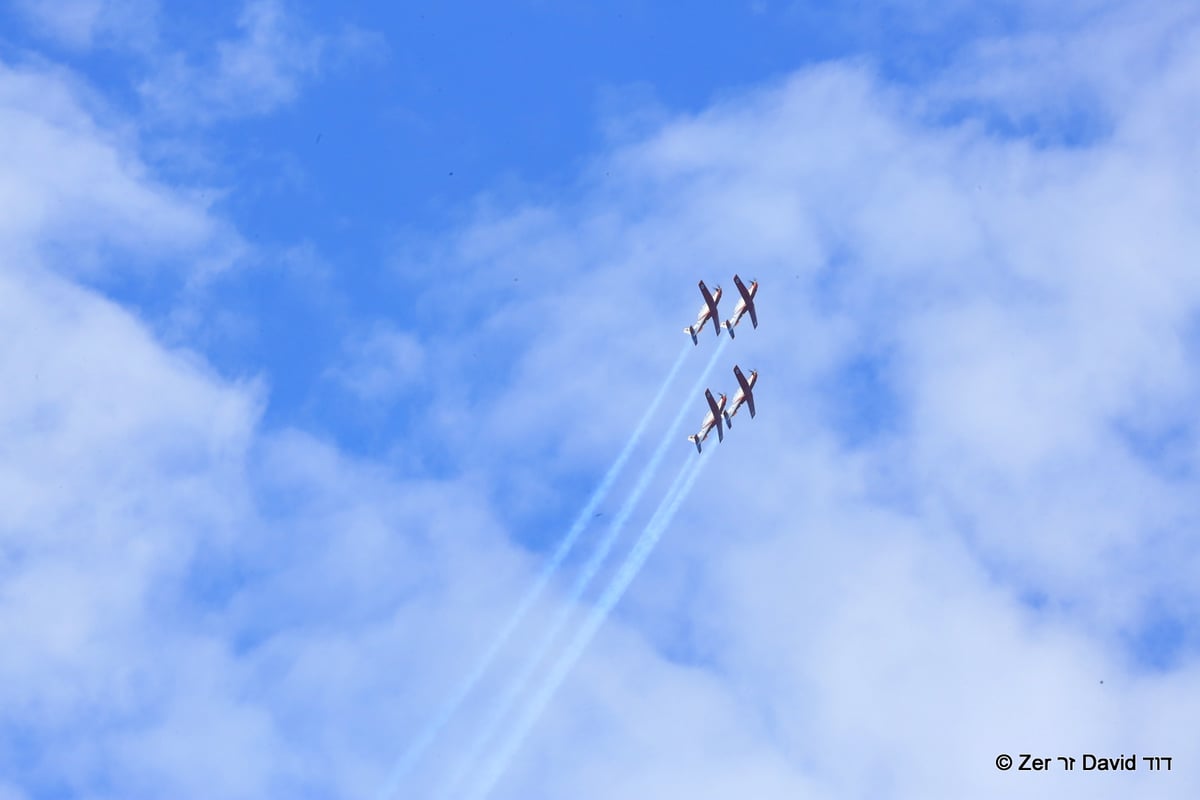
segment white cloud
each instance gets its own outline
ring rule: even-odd
[[[112,262],[105,255],[122,251],[128,266],[185,251],[205,250],[196,272],[218,269],[228,264],[240,247],[237,237],[207,213],[204,203],[153,180],[134,152],[134,145],[123,132],[96,124],[95,99],[64,74],[0,66],[0,124],[6,132],[6,146],[0,156],[0,202],[5,210],[0,226],[0,252],[5,253],[12,269],[35,254],[45,255],[53,249],[56,267],[70,274],[94,276]]]
[[[269,113],[295,99],[303,84],[331,67],[351,60],[376,60],[383,54],[383,42],[374,34],[348,25],[335,34],[312,34],[286,12],[280,0],[248,0],[238,20],[238,36],[217,42],[211,56],[198,61],[183,52],[165,57],[138,89],[149,105],[169,117],[192,123],[204,123],[231,117]]]
[[[299,432],[263,429],[261,388],[219,379],[192,354],[164,347],[128,312],[71,282],[52,257],[63,238],[115,244],[136,257],[158,249],[205,255],[224,234],[204,209],[156,183],[57,77],[10,71],[0,79],[0,100],[24,157],[0,161],[7,216],[0,288],[0,629],[0,737],[36,744],[37,758],[19,761],[0,747],[1,773],[28,794],[140,797],[362,796],[378,788],[397,753],[458,681],[528,579],[534,559],[515,548],[503,523],[521,502],[499,490],[522,481],[560,491],[558,476],[604,466],[677,350],[688,349],[685,386],[716,343],[692,347],[679,331],[698,305],[694,279],[757,273],[761,324],[729,345],[712,385],[729,389],[732,361],[760,368],[757,419],[740,418],[649,566],[519,756],[499,796],[883,797],[1195,796],[1199,784],[1189,773],[1001,775],[991,764],[997,753],[1171,755],[1182,765],[1196,760],[1197,654],[1195,367],[1196,144],[1172,125],[1195,98],[1191,50],[1181,47],[1150,63],[1135,60],[1133,89],[1097,80],[1093,92],[1117,92],[1107,135],[1063,144],[1002,134],[975,121],[936,123],[945,94],[888,86],[860,67],[830,64],[666,125],[610,157],[580,197],[560,207],[496,212],[442,248],[413,320],[442,319],[455,336],[411,338],[390,325],[367,329],[332,372],[368,395],[399,394],[417,369],[437,365],[424,435],[460,471],[450,479],[403,479]],[[298,62],[220,56],[217,74],[266,76],[235,104],[263,107],[286,96]],[[1128,644],[1160,613],[1183,627],[1181,645],[1157,666]],[[1185,442],[1170,471],[1129,444],[1127,433],[1180,429]],[[423,776],[450,762],[482,705],[477,699],[441,740]],[[545,620],[540,607],[480,692],[486,701]],[[855,393],[852,365],[880,361],[878,392]],[[272,52],[276,18],[246,21],[247,41]]]
[[[425,658],[421,640],[471,647],[528,576],[469,482],[395,481],[378,467],[356,464],[302,434],[259,429],[260,389],[219,380],[187,353],[164,349],[129,313],[47,272],[27,269],[0,272],[3,395],[0,423],[4,443],[0,482],[0,630],[9,647],[0,663],[0,742],[19,737],[37,743],[38,759],[6,763],[5,774],[34,793],[61,787],[84,797],[107,786],[121,797],[212,797],[293,796],[301,790],[364,793],[378,785],[393,749],[391,734],[410,692],[445,691],[449,676]]]
[[[437,380],[425,362],[424,349],[416,336],[379,323],[348,340],[344,346],[343,362],[327,371],[327,376],[361,399],[373,403],[392,402],[402,393]]]
[[[244,388],[219,386],[184,354],[165,353],[123,312],[81,290],[44,274],[3,273],[5,348],[1,369],[7,386],[2,411],[6,459],[0,483],[4,561],[0,626],[10,647],[0,666],[4,677],[0,700],[8,726],[62,739],[65,751],[79,751],[20,768],[27,779],[35,768],[82,791],[104,768],[104,750],[121,722],[155,709],[176,687],[176,670],[187,663],[188,632],[172,632],[173,589],[199,546],[219,546],[235,533],[230,526],[247,508],[237,466],[256,418],[256,398]],[[99,741],[84,747],[87,736],[101,734]]]
[[[437,403],[461,403],[471,353],[484,353],[498,390],[477,444],[448,428],[436,434],[482,470],[503,462],[515,487],[546,475],[546,455],[563,470],[588,462],[596,472],[619,446],[683,338],[671,341],[699,304],[693,281],[754,274],[762,280],[759,331],[744,330],[719,366],[712,388],[730,389],[733,361],[760,368],[759,418],[738,424],[631,598],[624,620],[649,638],[640,646],[619,628],[605,633],[519,759],[500,797],[651,795],[656,767],[621,747],[624,740],[655,748],[656,763],[688,764],[711,729],[771,753],[753,769],[788,797],[814,784],[830,796],[989,796],[1069,794],[1191,796],[1197,784],[1180,774],[1003,776],[991,764],[1000,751],[1196,753],[1186,718],[1197,711],[1196,544],[1197,319],[1195,141],[1179,133],[1180,114],[1195,105],[1194,20],[1165,5],[1160,16],[1130,29],[1121,13],[1100,17],[1053,52],[1054,81],[1045,81],[1040,39],[991,43],[934,87],[891,87],[857,66],[827,65],[673,122],[590,171],[598,180],[575,204],[492,216],[433,258],[448,284],[462,280],[482,293],[454,290],[475,331],[430,356],[449,374]],[[701,668],[716,678],[687,699],[632,688],[597,704],[607,677],[640,658],[623,686],[670,684]],[[687,781],[688,768],[672,769],[673,794],[723,797],[721,779],[744,768],[732,756]],[[882,403],[888,425],[851,437],[843,432],[846,403]],[[1181,436],[1169,466],[1130,443],[1128,429]],[[879,393],[854,394],[850,369],[867,358],[881,361]],[[1074,118],[1040,113],[1061,100],[1100,116],[1105,124],[1082,137]],[[703,724],[690,714],[731,700],[738,712]],[[1181,633],[1175,643],[1146,640],[1164,618]],[[716,344],[710,338],[690,356],[692,375]],[[1025,119],[1024,127],[993,126],[996,115]],[[637,732],[666,728],[650,745]],[[571,724],[596,716],[586,736]]]
[[[98,44],[143,50],[153,44],[156,37],[157,0],[60,0],[50,3],[33,0],[13,0],[12,4],[39,32],[72,49],[87,50]]]

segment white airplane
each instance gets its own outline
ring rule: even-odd
[[[749,313],[753,327],[757,329],[757,319],[754,298],[757,292],[758,286],[757,280],[753,280],[748,288],[744,285],[739,276],[735,274],[733,280],[741,296],[735,308],[733,316],[724,322],[725,328],[729,331],[731,338],[734,337],[734,329],[745,314]]]
[[[735,394],[729,409],[724,412],[724,419],[727,426],[732,428],[732,419],[744,403],[748,407],[751,418],[755,417],[755,408],[752,390],[757,380],[757,370],[751,370],[748,380],[736,364],[733,369],[740,388]]]
[[[698,344],[697,333],[702,330],[706,322],[711,319],[715,333],[719,336],[720,328],[719,315],[717,305],[722,296],[722,287],[717,286],[711,295],[705,284],[701,279],[699,286],[705,305],[701,308],[696,321],[692,326],[685,327],[684,331],[690,335],[694,344]]]
[[[717,428],[719,441],[723,441],[722,415],[727,399],[725,394],[719,394],[719,401],[714,399],[710,390],[706,389],[705,396],[710,410],[697,433],[688,437],[696,446],[698,453],[701,452],[701,444],[707,437],[713,427]]]

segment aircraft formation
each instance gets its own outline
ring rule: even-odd
[[[738,386],[732,402],[727,404],[727,395],[721,392],[715,399],[710,389],[705,389],[705,398],[709,409],[698,431],[687,438],[696,446],[697,452],[701,452],[702,444],[715,427],[719,441],[723,442],[724,434],[723,427],[732,427],[732,419],[744,404],[748,409],[752,419],[756,414],[753,393],[758,375],[757,370],[750,370],[748,378],[736,363],[733,370]],[[694,345],[698,343],[698,334],[710,320],[715,334],[719,337],[722,326],[727,330],[731,339],[735,337],[735,329],[744,316],[748,314],[754,329],[758,325],[755,302],[758,286],[757,280],[752,280],[748,288],[735,273],[733,280],[740,296],[732,316],[721,323],[718,310],[718,304],[722,296],[722,289],[718,285],[711,293],[702,279],[698,284],[704,302],[693,325],[685,327],[684,331],[690,335]]]
[[[708,412],[698,433],[688,437],[699,451],[714,427],[720,440],[743,405],[755,416],[754,388],[759,373],[733,366],[736,383],[731,402],[724,392],[717,399],[705,385],[724,350],[721,339],[701,372],[675,411],[669,427],[663,432],[651,456],[640,467],[639,474],[604,535],[578,570],[571,593],[556,617],[529,649],[522,638],[519,647],[527,650],[525,662],[487,712],[464,749],[459,742],[444,741],[441,759],[425,757],[457,714],[490,676],[497,676],[495,660],[506,650],[528,614],[541,607],[537,603],[579,539],[589,528],[602,503],[635,453],[641,436],[670,390],[690,352],[682,342],[674,363],[620,453],[507,621],[497,629],[488,647],[460,687],[452,693],[401,756],[377,799],[382,800],[400,796],[430,796],[407,789],[424,783],[441,784],[440,796],[484,800],[502,777],[550,699],[577,662],[673,520],[708,460],[703,457],[682,459],[678,473],[662,495],[657,506],[594,602],[588,600],[590,582],[602,575],[626,523],[649,488],[673,442],[694,395],[703,389]],[[747,314],[757,328],[755,297],[759,284],[752,280],[748,288],[736,274],[733,279],[740,297],[733,314],[722,323],[719,313],[720,287],[710,293],[702,280],[699,285],[704,304],[694,324],[684,329],[697,346],[700,331],[710,322],[718,338],[723,327],[733,340],[737,327]],[[460,752],[455,769],[444,770],[445,754]],[[588,604],[592,606],[584,620],[576,621],[571,611]],[[426,772],[413,773],[424,762]]]

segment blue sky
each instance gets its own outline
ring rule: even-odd
[[[1196,796],[1188,771],[1120,775],[999,773],[996,754],[1156,753],[1194,762],[1200,695],[1196,593],[1200,281],[1195,270],[1199,19],[1188,3],[878,3],[867,6],[755,2],[689,14],[637,1],[599,7],[327,4],[265,0],[187,7],[146,0],[9,1],[0,17],[0,386],[0,800],[61,797],[376,797],[662,797]],[[758,330],[688,342],[700,278],[733,294],[733,273],[761,281]],[[744,414],[700,462],[684,437],[705,413],[694,383],[733,394],[732,364],[760,370],[756,419]],[[472,744],[557,619],[570,620],[493,740]],[[601,627],[587,613],[604,605],[630,551],[648,556]],[[611,533],[615,547],[586,588],[590,556]],[[480,678],[444,723],[431,727],[475,669]],[[519,607],[523,615],[493,659],[480,660]],[[695,482],[660,529],[669,487]],[[578,518],[579,543],[557,563],[556,548]]]

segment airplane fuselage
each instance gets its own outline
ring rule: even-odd
[[[705,419],[696,435],[697,439],[700,441],[704,441],[710,433],[712,429],[716,425],[716,421],[713,415],[710,412]]]
[[[736,415],[738,411],[746,401],[746,394],[744,390],[739,388],[730,404],[730,409],[725,415],[727,421]],[[757,380],[757,371],[752,371],[746,381],[752,390]]]
[[[732,419],[744,404],[748,406],[751,418],[755,416],[755,404],[753,389],[757,381],[757,370],[751,370],[748,379],[742,372],[739,366],[735,365],[733,371],[738,382],[739,387],[728,410],[724,412],[724,419],[727,425],[732,429]]]
[[[718,416],[722,415],[726,406],[727,398],[726,394],[721,394],[716,402],[717,408],[717,415],[711,409],[705,417],[699,430],[696,434],[688,437],[699,449],[699,444],[706,440],[712,429],[718,425]]]
[[[726,327],[732,327],[736,326],[747,312],[747,306],[743,300],[739,300],[735,308],[734,314],[732,316],[727,322]]]
[[[691,327],[692,333],[699,333],[707,322],[712,318],[714,326],[719,327],[719,321],[713,316],[711,308],[706,302],[701,308],[695,322]],[[714,304],[718,304],[722,296],[722,291],[721,287],[716,287],[712,293]]]

